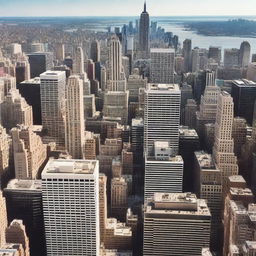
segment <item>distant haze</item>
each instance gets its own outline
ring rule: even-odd
[[[141,12],[144,0],[130,0],[126,1],[122,0],[0,0],[0,16],[71,16],[130,16],[137,15]],[[172,16],[201,15],[256,15],[256,0],[147,0],[148,12],[153,16]]]

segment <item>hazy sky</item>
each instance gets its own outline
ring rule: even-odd
[[[0,0],[0,16],[114,16],[136,16],[141,12],[144,0]],[[147,0],[149,15],[156,16],[187,15],[256,15],[256,0]]]

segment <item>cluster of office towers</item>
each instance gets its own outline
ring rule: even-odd
[[[64,43],[55,44],[54,54],[45,51],[43,43],[30,44],[30,54],[23,53],[19,44],[13,44],[0,54],[0,177],[2,191],[0,195],[0,256],[77,255],[127,256],[136,255],[206,255],[254,255],[256,251],[255,232],[256,217],[255,192],[256,112],[254,106],[256,98],[256,78],[255,63],[250,61],[250,45],[245,41],[238,50],[226,50],[224,54],[224,65],[222,65],[220,48],[212,47],[207,51],[197,48],[191,49],[191,40],[185,40],[181,50],[170,47],[176,39],[160,41],[154,22],[150,28],[149,15],[145,6],[140,18],[139,31],[134,43],[137,47],[133,51],[133,34],[111,34],[104,49],[100,49],[100,41],[92,40],[90,48],[90,59],[86,59],[84,50],[81,45],[74,46],[71,57],[65,58]],[[145,62],[146,68],[133,64],[139,59]],[[101,62],[101,54],[105,52],[106,59],[104,66]],[[155,41],[152,49],[150,39]],[[154,47],[157,40],[159,48]]]

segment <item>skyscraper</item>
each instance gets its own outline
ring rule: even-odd
[[[122,47],[119,38],[116,36],[112,36],[108,43],[108,58],[107,79],[107,90],[110,91],[125,91],[126,89],[126,82],[125,75],[123,71],[122,58]]]
[[[139,25],[139,49],[142,53],[142,56],[147,57],[149,52],[149,32],[150,32],[149,28],[150,24],[149,19],[149,15],[146,9],[146,1],[144,4],[144,9],[142,13],[141,13]]]
[[[143,138],[144,128],[143,119],[141,118],[135,118],[137,119],[132,119],[131,136],[131,143],[132,151],[134,155],[134,162],[137,163],[141,163],[141,162],[143,158]]]
[[[42,184],[41,180],[20,180],[14,179],[9,182],[7,186],[4,190],[4,196],[6,199],[6,203],[8,219],[9,224],[13,219],[21,219],[26,227],[26,232],[29,238],[30,246],[30,250],[32,255],[45,256],[45,237],[43,217],[42,194]]]
[[[38,53],[39,52],[35,53],[28,54],[29,61],[30,67],[30,74],[31,78],[38,77],[44,72],[53,68],[53,53],[49,52],[44,52]]]
[[[28,105],[24,98],[22,97],[17,89],[13,89],[6,95],[5,100],[1,103],[0,108],[0,119],[2,123],[3,127],[4,127],[8,130],[12,129],[14,127],[19,124],[29,126],[33,125],[33,120],[32,107]]]
[[[184,71],[187,72],[191,72],[192,70],[192,64],[191,60],[192,52],[192,41],[190,39],[186,39],[183,43],[183,49],[184,65]]]
[[[171,155],[175,155],[178,153],[179,137],[180,110],[181,93],[178,84],[149,84],[147,89],[145,93],[145,103],[144,126],[144,151],[146,155],[154,155],[154,141],[168,141],[171,149]]]
[[[194,194],[187,193],[156,193],[153,199],[146,206],[144,216],[144,242],[143,255],[146,256],[154,255],[165,256],[173,255],[178,256],[200,256],[203,247],[209,247],[210,237],[211,215],[205,200],[198,199]]]
[[[213,85],[210,85],[205,87],[204,95],[201,96],[201,100],[200,109],[196,114],[196,129],[200,137],[203,138],[204,132],[204,125],[208,123],[215,123],[217,110],[217,104],[220,91],[220,87]]]
[[[41,83],[40,93],[41,99],[42,122],[43,128],[50,141],[55,141],[58,146],[65,146],[65,124],[64,120],[65,108],[65,104],[64,102],[65,96],[66,76],[64,71],[48,71],[40,75]]]
[[[220,170],[216,168],[212,156],[202,151],[195,152],[195,169],[194,173],[195,177],[195,188],[197,196],[202,199],[207,200],[208,205],[210,209],[212,217],[211,230],[211,248],[217,251],[221,251],[221,220],[222,198],[223,196],[222,191],[221,178],[221,174]]]
[[[73,255],[80,256],[88,255],[92,256],[99,255],[100,244],[99,221],[99,166],[98,161],[78,160],[55,160],[51,159],[48,163],[42,173],[43,199],[43,205],[47,253],[48,256],[69,256]]]
[[[91,48],[90,53],[91,58],[93,61],[94,62],[100,62],[100,45],[98,40],[94,40],[91,44]]]
[[[104,102],[103,113],[104,117],[108,118],[112,118],[119,122],[121,124],[127,124],[128,120],[128,98],[129,94],[128,91],[122,92],[124,91],[110,91],[104,94]]]
[[[35,179],[38,175],[40,169],[46,160],[47,156],[47,150],[46,145],[42,143],[41,137],[34,133],[32,127],[20,126],[11,130],[13,150],[14,163],[15,169],[15,178],[20,179]]]
[[[145,172],[144,199],[145,205],[154,195],[154,193],[178,193],[182,192],[183,182],[183,164],[184,166],[183,160],[181,156],[175,156],[171,155],[171,151],[170,149],[169,142],[161,141],[154,141],[154,148],[155,156],[145,156]]]
[[[75,159],[82,159],[83,155],[85,140],[85,130],[84,113],[83,90],[83,81],[76,75],[74,75],[69,77],[67,86],[66,91],[66,133],[65,137],[66,141],[66,147],[70,155]]]
[[[7,134],[6,129],[4,129],[0,124],[0,186],[1,188],[4,187],[7,180],[8,176],[10,176],[9,167],[11,155],[11,140],[9,135]]]
[[[29,58],[25,55],[20,55],[16,63],[16,67],[15,69],[17,84],[25,80],[31,79],[30,78],[30,65],[28,59]]]
[[[65,58],[65,45],[62,43],[57,43],[56,46],[56,58],[59,62],[63,62]]]
[[[175,50],[170,48],[165,49],[159,48],[152,48],[154,49],[150,49],[150,60],[151,58],[150,67],[150,82],[153,83],[157,83],[170,84],[174,82],[174,64]]]
[[[241,67],[248,67],[249,63],[251,59],[251,47],[249,43],[250,42],[244,41],[241,43],[239,57],[239,63]]]
[[[126,180],[122,177],[120,178],[113,178],[111,181],[111,216],[115,217],[119,220],[120,220],[124,221],[125,219],[128,206],[128,185]]]
[[[7,227],[7,218],[6,205],[6,201],[4,197],[3,196],[2,191],[0,191],[0,248],[4,246],[6,242],[5,231],[5,230]]]
[[[234,80],[232,83],[232,87],[231,94],[233,98],[234,102],[234,115],[237,116],[245,118],[247,122],[252,126],[253,116],[254,103],[256,99],[256,84],[255,82],[243,79],[244,80]]]
[[[139,73],[139,69],[134,69],[132,73],[129,77],[127,83],[127,89],[129,92],[129,102],[138,102],[139,100],[139,89],[142,88],[146,88],[147,83],[147,79],[142,77]]]
[[[215,141],[213,151],[213,157],[217,167],[221,172],[221,182],[224,191],[227,181],[227,177],[238,174],[237,158],[234,153],[234,141],[232,138],[232,132],[234,112],[234,106],[232,96],[224,91],[220,93],[218,100],[218,106],[216,118],[215,129]]]
[[[99,177],[99,209],[100,227],[100,241],[103,242],[104,240],[106,226],[107,220],[107,178],[104,174],[100,174]]]
[[[36,125],[40,125],[42,124],[41,111],[40,89],[40,78],[36,77],[38,78],[33,78],[29,80],[26,80],[22,82],[17,85],[17,89],[19,89],[19,91],[22,97],[24,97],[24,98],[29,105],[32,106],[33,112],[33,123]]]
[[[224,52],[224,67],[230,67],[239,66],[239,60],[240,50],[235,48],[230,48],[232,49],[225,49]]]
[[[73,74],[83,74],[84,72],[84,55],[82,47],[76,47],[74,51],[73,64]]]
[[[221,48],[219,47],[210,46],[209,49],[208,56],[209,60],[210,58],[215,60],[218,64],[220,64],[221,58]]]

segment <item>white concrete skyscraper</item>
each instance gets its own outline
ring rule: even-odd
[[[155,141],[154,145],[154,149],[155,155],[153,156],[147,156],[145,160],[145,180],[144,191],[145,189],[144,197],[145,205],[154,195],[154,193],[160,193],[158,192],[167,193],[181,193],[183,185],[183,164],[184,166],[183,160],[181,156],[171,156],[170,151],[169,143],[162,141]]]
[[[43,128],[49,138],[49,142],[56,141],[57,145],[63,147],[65,144],[65,123],[64,119],[65,109],[65,93],[66,79],[66,75],[64,71],[48,71],[40,75],[41,84],[40,91],[41,98],[41,102],[42,122]]]
[[[73,74],[83,74],[84,72],[84,55],[82,47],[76,47],[74,51],[73,66]]]
[[[152,48],[154,49],[150,49],[150,60],[151,58],[150,67],[150,82],[153,83],[159,83],[170,84],[174,82],[174,65],[175,65],[174,61],[175,55],[175,50],[170,48],[163,49],[161,48]]]
[[[234,141],[232,137],[232,132],[234,113],[234,106],[233,99],[229,93],[224,91],[220,93],[218,100],[218,106],[216,118],[215,129],[215,141],[213,150],[213,154],[216,166],[221,172],[221,176],[222,186],[226,184],[228,177],[234,175],[238,175],[238,171],[237,158],[234,153]]]
[[[145,92],[145,102],[144,125],[144,151],[147,156],[154,155],[154,141],[165,141],[169,142],[170,147],[171,151],[171,155],[175,155],[178,153],[179,139],[180,112],[181,92],[177,84],[149,84]]]
[[[83,159],[83,154],[85,139],[85,128],[84,113],[83,90],[83,81],[77,75],[69,76],[68,83],[66,89],[66,133],[65,137],[66,141],[66,147],[69,153],[73,158],[78,159]]]
[[[78,160],[58,160],[50,159],[42,173],[42,187],[43,203],[44,221],[46,237],[47,256],[98,256],[100,247],[99,218],[99,166],[98,161]]]

